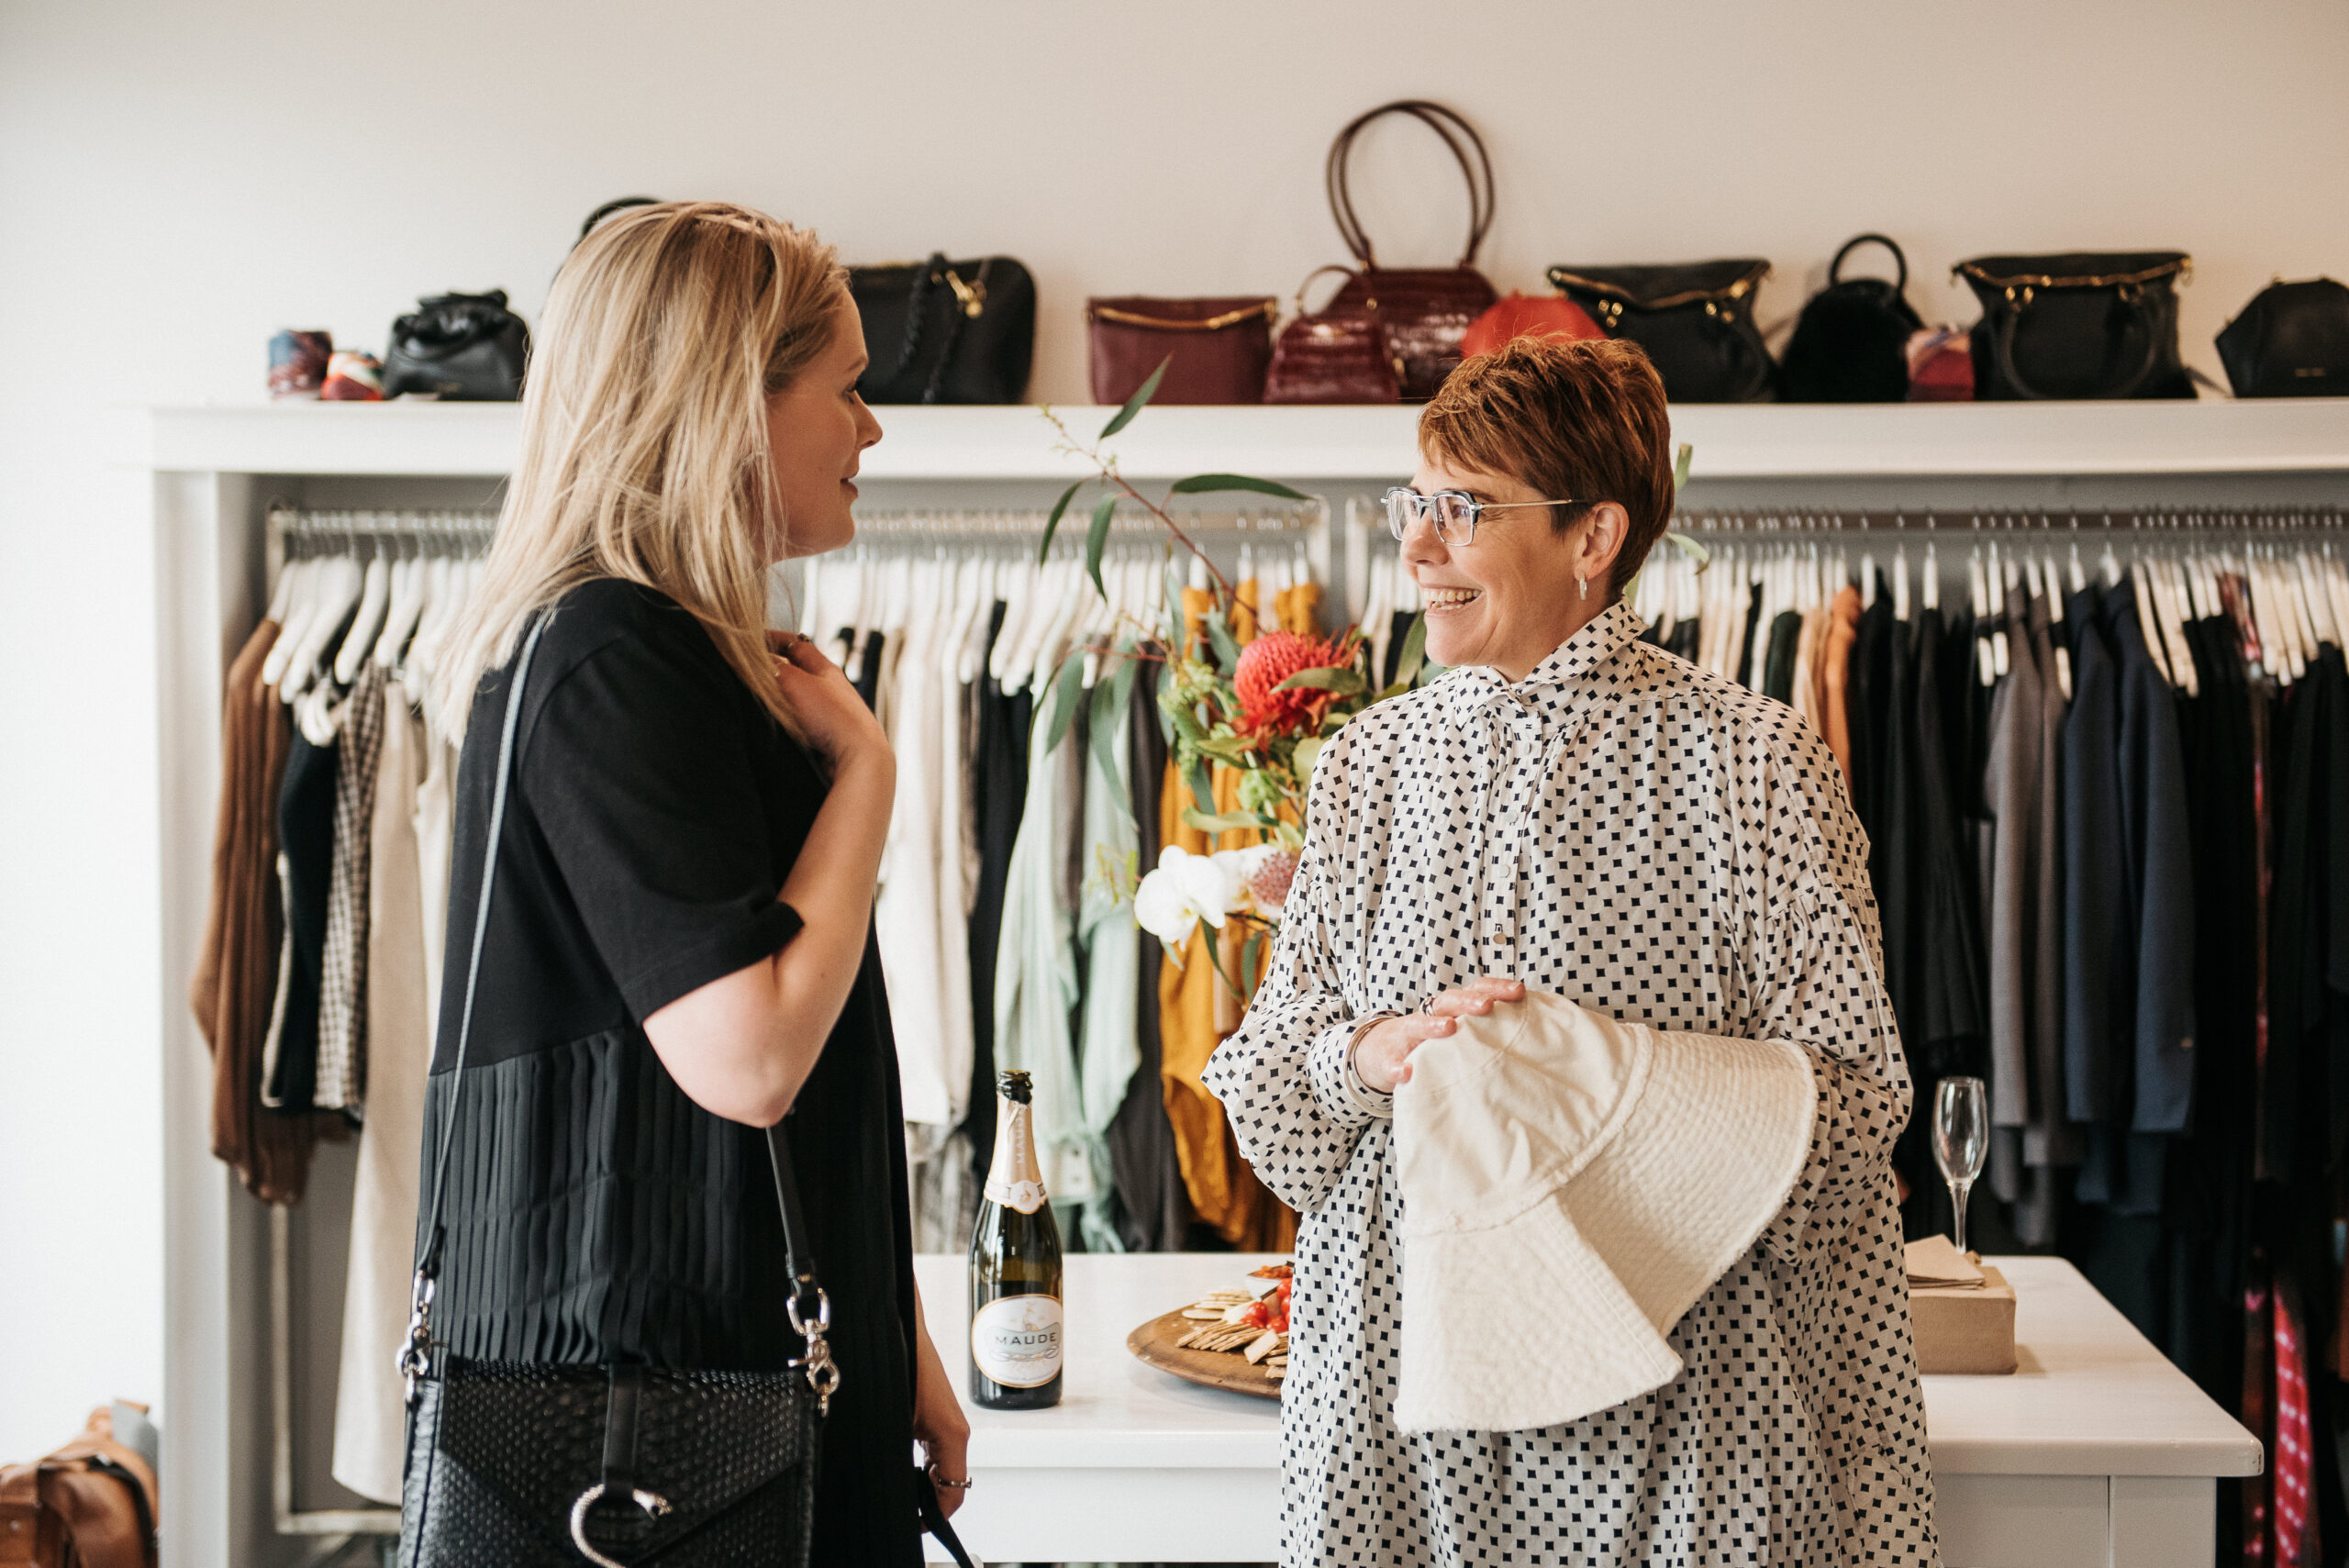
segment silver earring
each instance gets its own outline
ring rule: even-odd
[[[1587,598],[1587,581],[1586,576],[1577,575],[1578,596],[1582,598]]]

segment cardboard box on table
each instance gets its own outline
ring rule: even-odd
[[[1947,1238],[1932,1237],[1910,1244],[1908,1250],[1911,1319],[1919,1369],[1923,1373],[2005,1374],[2017,1371],[2014,1292],[2002,1274],[1970,1254],[1959,1254]]]

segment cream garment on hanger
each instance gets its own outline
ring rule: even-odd
[[[417,796],[433,744],[400,687],[383,691],[382,736],[372,819],[366,973],[365,1122],[359,1136],[343,1318],[332,1467],[336,1481],[364,1496],[397,1505],[404,1462],[405,1384],[393,1362],[408,1332],[425,1092],[433,1038],[417,821]]]
[[[888,728],[898,778],[884,851],[874,919],[891,1002],[905,1121],[951,1127],[955,1099],[947,1056],[949,1033],[939,911],[943,903],[941,879],[947,854],[939,840],[946,757],[941,754],[940,670],[926,627],[937,617],[939,582],[931,562],[908,583],[909,610],[900,623],[904,643]]]

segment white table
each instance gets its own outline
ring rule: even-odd
[[[2155,1351],[2068,1262],[2048,1258],[1993,1258],[2017,1292],[2021,1370],[2007,1377],[1931,1376],[1923,1379],[1943,1556],[1947,1568],[2177,1568],[2211,1562],[2216,1477],[2257,1473],[2259,1443]],[[1132,1327],[1242,1276],[1265,1259],[1225,1254],[1158,1254],[1067,1260],[1064,1398],[1055,1408],[1032,1412],[972,1411],[974,1489],[956,1521],[967,1547],[982,1560],[1271,1562],[1277,1558],[1278,1413],[1275,1402],[1189,1385],[1135,1361],[1124,1346]],[[965,1265],[959,1256],[917,1259],[929,1324],[951,1370],[967,1377]]]

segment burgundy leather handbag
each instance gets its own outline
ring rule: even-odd
[[[1494,188],[1489,159],[1478,134],[1454,111],[1427,100],[1403,100],[1375,107],[1348,124],[1333,141],[1324,173],[1333,216],[1343,239],[1360,265],[1331,304],[1334,310],[1366,310],[1378,317],[1402,366],[1402,396],[1408,401],[1429,399],[1462,357],[1461,341],[1468,327],[1497,301],[1497,290],[1473,264],[1494,218]],[[1403,269],[1382,267],[1353,208],[1348,185],[1348,164],[1354,138],[1374,120],[1395,114],[1411,116],[1437,133],[1459,164],[1470,194],[1470,229],[1460,261],[1448,268]]]
[[[1305,314],[1302,306],[1304,289],[1324,272],[1351,272],[1346,269],[1329,265],[1308,275],[1297,296],[1299,314],[1278,334],[1263,400],[1268,404],[1392,404],[1400,398],[1401,369],[1382,318],[1374,309],[1333,304],[1321,313]]]
[[[1097,404],[1114,406],[1124,404],[1163,361],[1167,371],[1152,400],[1156,405],[1236,405],[1263,403],[1273,350],[1273,323],[1279,307],[1274,297],[1200,298],[1137,297],[1093,298],[1087,304],[1091,395]]]

